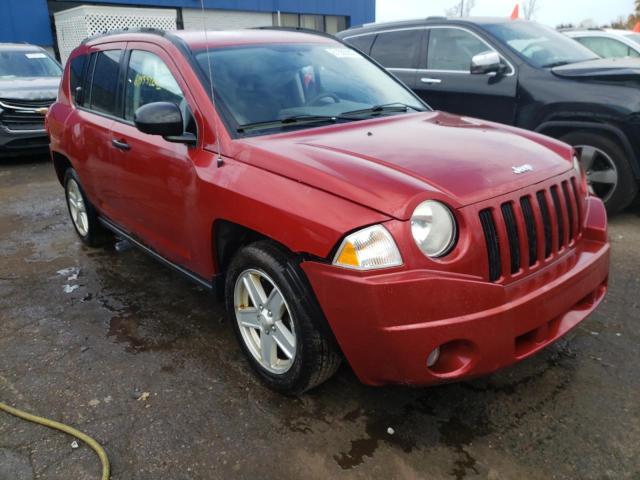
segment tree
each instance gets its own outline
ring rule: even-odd
[[[450,17],[466,17],[470,16],[471,11],[475,6],[476,0],[458,0],[457,4],[446,10],[446,15]]]
[[[539,7],[539,3],[538,0],[525,0],[523,3],[523,12],[525,20],[532,20],[535,15]]]

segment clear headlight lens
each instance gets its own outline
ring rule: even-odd
[[[369,270],[399,266],[403,263],[400,253],[393,238],[386,228],[381,225],[375,225],[348,235],[343,241],[334,258],[333,263],[335,265],[347,268],[361,270]]]
[[[427,200],[417,206],[411,218],[411,229],[413,237],[417,245],[426,256],[434,258],[441,257],[449,253],[455,244],[457,227],[454,216],[449,208],[443,204],[437,201]]]

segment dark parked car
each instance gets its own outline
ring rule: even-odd
[[[367,57],[327,36],[275,30],[222,32],[122,33],[87,40],[70,55],[57,101],[46,116],[53,160],[76,232],[86,244],[96,245],[107,228],[206,288],[224,293],[232,327],[245,354],[260,378],[274,389],[297,394],[329,378],[344,356],[363,383],[374,385],[393,383],[425,385],[483,375],[534,354],[579,324],[602,300],[607,289],[609,258],[606,211],[601,200],[588,194],[586,178],[569,145],[531,132],[429,110],[412,92]]]
[[[22,44],[0,44],[0,157],[29,153],[46,152],[48,148],[48,140],[44,125],[44,120],[48,107],[55,101],[62,72],[60,65],[43,49],[37,46]]]
[[[633,59],[601,59],[577,42],[551,29],[533,22],[497,18],[475,19],[450,19],[439,17],[420,20],[371,25],[342,32],[337,36],[370,55],[407,84],[435,109],[489,120],[533,130],[562,140],[574,146],[579,154],[593,191],[604,200],[609,212],[615,212],[627,206],[637,194],[640,174],[640,61]]]

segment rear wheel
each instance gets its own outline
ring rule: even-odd
[[[66,170],[64,180],[65,194],[68,210],[75,230],[80,238],[86,245],[93,246],[97,246],[104,242],[107,236],[106,232],[98,221],[97,214],[94,208],[87,198],[81,185],[77,174],[74,169],[70,168]]]
[[[638,185],[626,155],[621,147],[609,138],[600,134],[583,131],[568,133],[561,140],[574,146],[578,155],[580,162],[586,173],[588,182],[595,194],[603,200],[608,212],[613,214],[627,207],[633,200],[638,192]]]
[[[282,248],[269,241],[260,241],[241,249],[232,260],[226,275],[225,295],[233,329],[250,364],[260,379],[272,389],[289,394],[299,394],[320,384],[332,376],[339,366],[341,358],[334,340],[303,273],[294,258]]]

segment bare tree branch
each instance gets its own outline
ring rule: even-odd
[[[466,17],[470,16],[472,10],[475,6],[477,0],[459,0],[455,5],[445,11],[446,15],[449,17]]]
[[[524,18],[528,20],[533,19],[539,7],[539,0],[525,0],[523,3],[523,10]]]

